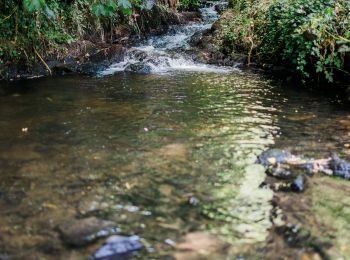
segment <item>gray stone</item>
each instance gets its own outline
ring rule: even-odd
[[[97,219],[96,217],[90,217],[83,219],[75,219],[69,222],[59,225],[58,229],[64,242],[72,246],[83,246],[92,242],[99,238],[108,236],[114,234],[119,233],[120,229],[115,226],[113,222],[104,220]]]
[[[291,190],[295,192],[303,192],[305,190],[305,186],[306,180],[304,176],[303,175],[299,175],[291,184]]]
[[[125,237],[127,236],[110,236],[106,241],[102,247],[98,249],[92,257],[92,259],[97,260],[117,260],[128,259],[135,252],[143,248],[143,244],[140,241],[139,237],[135,236]]]
[[[333,175],[339,177],[346,179],[350,179],[350,163],[347,162],[347,161],[340,159],[335,153],[334,155],[333,153],[332,158],[329,163],[329,168],[333,171]]]
[[[130,64],[126,66],[125,71],[128,72],[144,74],[147,74],[151,72],[151,66],[143,62],[137,62],[139,63]]]
[[[271,165],[287,163],[288,161],[289,160],[293,158],[293,155],[289,152],[285,150],[275,149],[270,149],[266,151],[265,151],[260,155],[258,156],[257,163],[261,164],[265,166],[271,166]]]

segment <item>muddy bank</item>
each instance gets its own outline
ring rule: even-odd
[[[17,64],[10,64],[0,65],[0,80],[13,80],[30,79],[48,76],[53,76],[69,74],[77,74],[94,75],[96,72],[106,68],[113,63],[123,61],[126,49],[136,42],[151,36],[163,34],[169,29],[169,26],[176,24],[185,24],[191,21],[197,21],[201,19],[199,12],[183,12],[179,13],[171,9],[155,5],[151,10],[142,10],[135,17],[135,22],[137,26],[126,23],[119,25],[113,29],[113,35],[109,32],[105,32],[103,41],[96,35],[92,36],[86,35],[83,39],[66,46],[68,52],[64,55],[52,57],[41,54],[40,58],[44,57],[43,60],[39,59],[34,63],[25,60]]]

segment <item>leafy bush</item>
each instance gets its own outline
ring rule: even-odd
[[[328,81],[332,83],[335,70],[341,71],[344,67],[345,55],[350,52],[350,1],[346,0],[278,0],[270,7],[267,16],[267,24],[266,29],[262,35],[263,39],[259,51],[264,58],[275,57],[277,62],[287,62],[292,64],[294,69],[301,74],[304,78],[308,78],[316,73],[323,74]]]
[[[260,36],[262,29],[265,25],[265,14],[269,6],[268,1],[254,0],[234,0],[230,2],[231,11],[227,12],[222,16],[221,29],[224,33],[222,45],[222,49],[224,53],[229,54],[244,52],[248,52],[248,65],[251,61],[251,58],[256,48],[261,42]]]
[[[113,25],[120,16],[120,14],[128,15],[132,14],[134,8],[141,7],[141,0],[135,0],[131,2],[127,0],[28,0],[8,0],[4,1],[0,1],[0,65],[6,63],[18,63],[21,59],[30,64],[37,58],[41,58],[39,53],[45,56],[64,54],[66,50],[64,44],[68,44],[81,38],[85,35],[93,34]]]
[[[346,70],[346,62],[350,63],[350,0],[345,0],[231,0],[231,19],[226,19],[222,27],[225,32],[222,38],[222,50],[229,53],[243,51],[247,52],[249,57],[253,55],[261,61],[278,64],[286,64],[304,79],[323,78],[332,83],[335,75],[350,74]]]
[[[181,0],[179,1],[180,9],[185,10],[196,10],[200,7],[201,3],[201,0]]]

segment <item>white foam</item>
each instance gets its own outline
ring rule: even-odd
[[[150,69],[150,73],[161,73],[174,71],[214,72],[221,73],[226,73],[239,70],[235,67],[226,67],[210,65],[193,61],[191,57],[186,57],[185,54],[180,54],[185,50],[190,49],[189,40],[194,33],[210,28],[212,23],[219,17],[213,8],[203,8],[201,9],[204,22],[194,23],[184,26],[175,26],[165,35],[153,37],[140,46],[129,49],[124,61],[110,65],[110,67],[99,73],[102,76],[111,75],[125,70],[128,65],[141,62]]]

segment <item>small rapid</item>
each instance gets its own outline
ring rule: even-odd
[[[166,34],[159,36],[154,36],[134,46],[127,51],[126,56],[122,62],[115,63],[106,69],[100,72],[100,76],[111,75],[120,72],[157,73],[162,73],[176,70],[206,72],[230,72],[233,70],[238,70],[234,67],[226,67],[210,65],[195,61],[190,53],[191,53],[192,48],[190,44],[191,38],[194,34],[199,33],[211,28],[212,24],[218,19],[219,15],[215,10],[215,5],[200,9],[202,20],[199,22],[194,22],[184,25],[175,25],[170,28]]]

